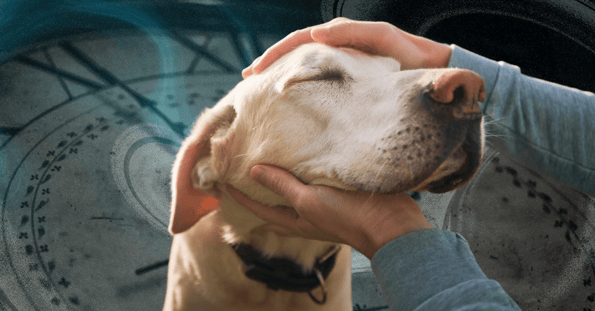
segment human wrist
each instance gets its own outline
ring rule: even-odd
[[[452,54],[452,49],[449,45],[443,44],[420,36],[412,35],[414,34],[405,33],[413,44],[417,49],[420,53],[422,59],[421,60],[420,68],[447,68]]]
[[[424,68],[447,68],[452,54],[452,48],[448,45],[432,41],[431,42],[432,47],[429,51],[425,58],[425,64]]]
[[[428,229],[432,228],[432,227],[420,211],[420,214],[409,217],[405,220],[403,218],[393,219],[388,219],[375,226],[372,226],[364,232],[364,243],[354,248],[371,260],[374,255],[383,247],[390,242],[400,237],[419,230]]]

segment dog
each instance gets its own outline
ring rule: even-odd
[[[270,205],[290,206],[289,202],[253,181],[248,174],[255,164],[270,164],[286,169],[306,184],[325,185],[349,191],[363,191],[372,194],[386,194],[413,191],[447,192],[462,186],[471,179],[482,161],[484,145],[483,118],[477,102],[485,99],[483,78],[471,71],[462,69],[426,69],[401,71],[399,62],[391,58],[374,56],[349,48],[335,48],[311,42],[301,46],[279,59],[262,73],[243,80],[211,109],[206,109],[197,120],[188,138],[184,140],[173,165],[171,219],[169,229],[173,237],[164,310],[351,310],[351,248],[346,245],[278,235],[267,227],[268,223],[254,215],[221,190],[223,183],[229,183],[255,200]]]

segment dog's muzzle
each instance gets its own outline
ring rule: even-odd
[[[324,304],[326,300],[326,291],[324,285],[324,281],[330,273],[335,264],[337,254],[341,247],[337,245],[332,247],[323,255],[318,257],[311,272],[307,274],[303,272],[302,267],[298,264],[290,259],[279,257],[266,258],[262,253],[250,244],[243,243],[229,244],[244,263],[244,271],[247,277],[251,279],[265,284],[269,290],[282,290],[296,292],[307,292],[315,303],[320,304]],[[311,291],[321,285],[322,293],[322,300],[315,298]]]

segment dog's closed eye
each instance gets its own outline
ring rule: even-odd
[[[305,77],[300,77],[290,78],[285,84],[284,88],[288,88],[296,84],[304,82],[320,81],[324,81],[335,82],[342,84],[351,79],[352,79],[344,70],[339,67],[333,66],[322,66],[318,72],[313,75]]]

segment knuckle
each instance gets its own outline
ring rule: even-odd
[[[345,17],[337,17],[333,19],[328,23],[346,22],[348,22],[352,20]]]

